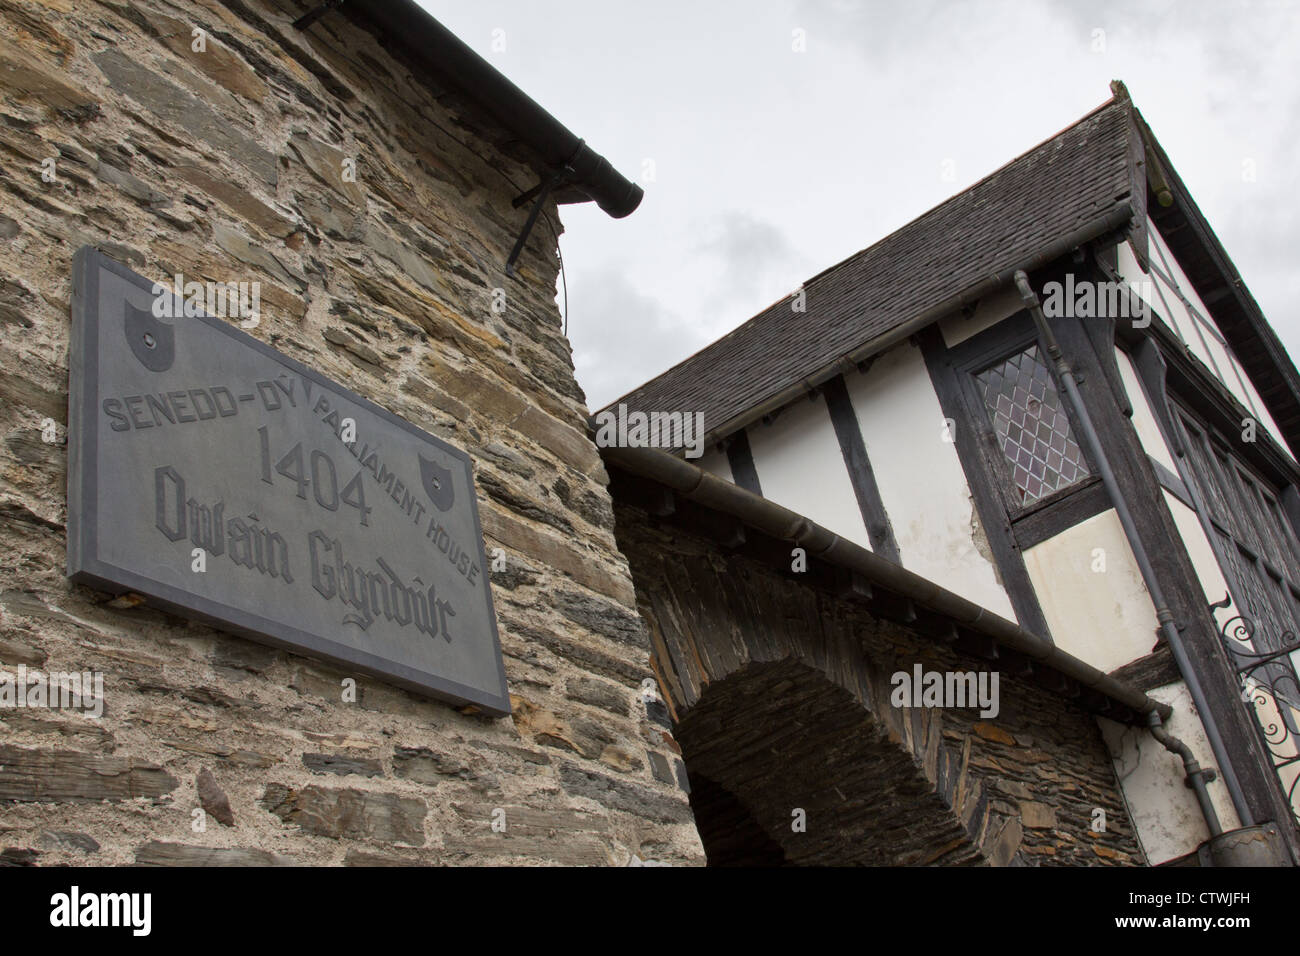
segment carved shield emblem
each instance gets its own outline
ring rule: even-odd
[[[140,309],[126,301],[125,306],[124,331],[131,351],[144,367],[154,372],[165,372],[172,366],[175,356],[175,335],[173,327],[157,320],[149,309]]]
[[[441,467],[434,462],[419,455],[421,476],[426,493],[435,507],[444,512],[450,510],[454,502],[454,489],[451,472],[447,469]]]

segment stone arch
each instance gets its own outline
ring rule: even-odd
[[[903,720],[914,725],[903,733],[808,663],[791,657],[775,661],[747,663],[707,685],[698,701],[678,715],[675,731],[692,784],[692,806],[710,864],[956,865],[988,863],[985,847],[988,809],[981,782],[964,773],[944,740],[938,712],[911,708]],[[802,814],[803,829],[797,832],[795,813]]]
[[[652,660],[690,780],[703,778],[702,792],[691,796],[699,829],[712,863],[731,863],[754,824],[782,850],[779,857],[764,849],[768,862],[895,865],[1018,864],[1021,825],[992,813],[982,774],[972,767],[969,727],[948,721],[942,708],[892,707],[890,675],[916,661],[917,636],[902,625],[851,613],[832,595],[771,574],[735,557],[686,548],[678,537],[676,553],[654,550],[654,585],[639,589],[639,600],[652,637]],[[807,812],[807,832],[793,833],[791,813],[797,807]]]

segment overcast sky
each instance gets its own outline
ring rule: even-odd
[[[647,192],[641,207],[628,219],[612,220],[592,204],[562,207],[571,340],[580,383],[593,410],[671,366],[797,288],[804,280],[874,242],[1080,118],[1109,98],[1109,79],[1121,78],[1293,357],[1300,356],[1300,275],[1291,259],[1299,238],[1297,156],[1300,149],[1300,2],[1111,2],[1107,0],[1044,0],[1038,3],[853,0],[563,0],[420,0],[436,17]]]

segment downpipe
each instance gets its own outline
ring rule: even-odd
[[[1277,827],[1272,823],[1245,825],[1233,831],[1224,832],[1209,795],[1207,784],[1216,778],[1213,768],[1201,768],[1188,746],[1165,730],[1160,713],[1152,710],[1148,715],[1148,725],[1153,736],[1163,747],[1182,758],[1187,786],[1193,790],[1211,837],[1198,848],[1197,855],[1201,866],[1227,868],[1256,867],[1284,867],[1293,865]]]
[[[1155,572],[1081,395],[1072,371],[1043,312],[1038,298],[1024,270],[1016,270],[1014,281],[1024,304],[1030,313],[1056,370],[1089,451],[1097,465],[1109,498],[1116,512],[1155,610],[1160,629],[1168,644],[1200,718],[1234,807],[1243,827],[1253,826],[1257,823],[1236,777],[1217,724],[1214,720],[1202,687],[1192,666]],[[1188,783],[1196,792],[1201,811],[1213,836],[1221,835],[1222,829],[1207,793],[1205,776],[1214,772],[1199,768],[1186,746],[1164,730],[1158,714],[1148,718],[1153,736],[1167,748],[1183,757]]]
[[[1187,785],[1193,790],[1212,839],[1221,835],[1223,831],[1216,811],[1209,796],[1207,783],[1215,779],[1215,770],[1200,767],[1189,747],[1182,741],[1168,733],[1158,712],[1153,711],[1148,714],[1148,727],[1153,737],[1167,750],[1178,755],[1182,760]]]

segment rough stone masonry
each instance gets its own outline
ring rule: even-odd
[[[287,0],[0,0],[0,666],[105,673],[104,718],[51,710],[0,710],[0,862],[41,864],[375,864],[703,862],[674,742],[640,698],[650,653],[625,560],[616,548],[606,472],[583,429],[587,413],[555,305],[554,205],[532,235],[514,282],[501,268],[526,214],[509,203],[536,175],[495,148],[475,119],[443,105],[371,37],[335,16],[300,34],[290,24],[303,10]],[[343,700],[346,673],[68,583],[64,575],[68,361],[72,255],[87,243],[155,281],[260,282],[262,315],[253,335],[473,455],[486,545],[506,555],[492,579],[514,715],[493,720],[359,678],[356,702]]]

